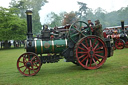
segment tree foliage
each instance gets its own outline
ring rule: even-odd
[[[88,8],[86,3],[81,2],[77,2],[79,6],[79,9],[76,13],[76,14],[79,18],[79,20],[87,20],[86,16],[87,18],[87,10]]]
[[[39,12],[41,9],[41,7],[45,5],[46,2],[47,4],[47,0],[12,0],[10,4],[11,9],[12,8],[16,8],[18,10],[15,10],[15,11],[19,17],[24,18],[26,18],[25,11],[29,9],[33,11],[33,18],[32,16],[33,20],[33,32],[34,34],[38,34],[41,29],[42,26],[40,20]]]
[[[16,10],[11,8],[12,9],[2,8],[4,7],[0,7],[0,40],[21,40],[25,39],[26,35],[26,20],[22,19],[21,20],[13,10]]]
[[[120,21],[123,20],[125,21],[125,24],[128,24],[128,14],[127,16],[128,12],[128,6],[126,7],[124,7],[116,11],[108,12],[105,10],[101,8],[100,7],[95,10],[90,9],[90,7],[87,11],[87,15],[86,18],[92,20],[92,22],[93,22],[98,19],[99,19],[101,23],[103,26],[103,28],[111,26],[115,26],[120,25]]]
[[[70,24],[71,24],[78,20],[78,19],[75,13],[73,12],[69,12],[71,13],[66,13],[64,17],[63,24],[63,25]]]
[[[46,25],[47,23],[49,26],[49,27],[53,28],[57,26],[61,26],[64,18],[64,16],[66,13],[67,12],[62,12],[58,14],[57,14],[53,12],[51,12],[51,13],[47,15]]]

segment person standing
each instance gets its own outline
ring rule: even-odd
[[[88,20],[89,27],[93,27],[95,25],[90,21],[92,20]]]
[[[102,25],[101,25],[99,20],[96,20],[95,23],[95,25],[93,29],[94,33],[94,35],[95,35],[101,38],[102,40],[103,38],[103,34]]]
[[[93,31],[94,24],[90,21],[92,20],[88,20],[88,24],[91,29],[92,34],[94,34]]]

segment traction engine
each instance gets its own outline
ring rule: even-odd
[[[64,27],[63,32],[65,32],[65,34],[61,34],[63,33],[59,29],[48,29],[47,25],[46,27],[45,25],[44,28],[41,32],[41,34],[36,41],[33,37],[32,30],[32,11],[28,10],[26,11],[27,17],[27,32],[26,49],[26,53],[24,53],[18,58],[17,62],[17,66],[18,70],[22,75],[27,76],[31,76],[36,75],[39,71],[42,65],[46,63],[53,63],[57,62],[61,59],[63,58],[67,61],[65,62],[71,62],[86,69],[96,69],[102,66],[105,62],[107,58],[113,55],[113,43],[112,39],[108,38],[102,39],[97,36],[93,35],[89,26],[86,22],[80,21],[78,21],[70,25]]]
[[[123,49],[124,47],[128,48],[128,35],[126,31],[125,33],[126,29],[127,27],[128,29],[128,26],[126,25],[124,25],[124,21],[121,21],[121,26],[110,27],[106,27],[106,29],[104,31],[104,37],[106,38],[110,37],[114,39],[114,45],[115,43],[114,48],[115,49]],[[106,31],[106,32],[105,33],[105,31]]]

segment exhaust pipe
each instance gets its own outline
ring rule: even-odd
[[[121,24],[122,31],[124,34],[124,21],[122,19]]]
[[[121,24],[122,30],[124,30],[124,21],[122,19]]]
[[[26,12],[27,18],[27,40],[33,40],[32,25],[32,11],[31,10],[27,10]]]

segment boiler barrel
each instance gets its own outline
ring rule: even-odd
[[[67,48],[67,39],[63,39],[59,40],[52,40],[48,41],[36,40],[32,41],[32,46],[30,47],[27,46],[27,52],[33,52],[37,54],[41,54],[50,53],[59,53],[63,52],[63,50]]]

